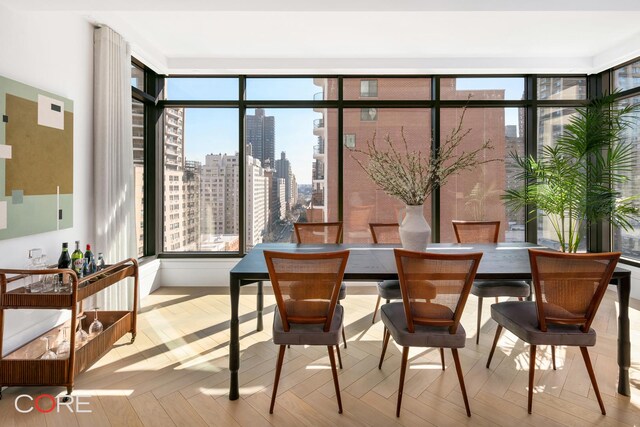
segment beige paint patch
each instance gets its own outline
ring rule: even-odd
[[[56,186],[60,186],[60,194],[73,194],[73,113],[64,111],[64,130],[38,125],[38,104],[33,101],[7,94],[6,99],[6,113],[9,117],[9,121],[6,125],[6,144],[12,146],[12,160],[6,162],[5,167],[6,174],[5,187],[5,194],[11,194],[12,189],[23,189],[25,197],[35,195],[56,195]]]
[[[53,98],[38,94],[38,125],[50,127],[57,129],[64,130],[64,102]]]

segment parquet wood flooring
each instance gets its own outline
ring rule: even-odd
[[[345,413],[338,414],[326,347],[293,347],[286,352],[274,415],[268,413],[277,349],[271,341],[271,326],[275,301],[265,285],[265,331],[255,332],[255,286],[242,288],[240,304],[240,335],[241,339],[240,400],[228,401],[228,345],[229,297],[226,289],[188,288],[162,288],[142,301],[137,339],[130,345],[128,334],[75,382],[74,395],[90,396],[85,407],[92,413],[73,413],[62,406],[45,415],[36,411],[23,415],[14,408],[15,398],[22,393],[34,396],[44,393],[63,396],[65,390],[60,387],[12,387],[4,390],[0,406],[0,426],[235,426],[263,427],[274,426],[546,426],[640,426],[640,302],[632,300],[631,315],[632,366],[631,371],[632,397],[617,395],[616,335],[617,327],[615,290],[608,291],[594,323],[598,336],[598,343],[590,352],[608,415],[601,415],[581,357],[577,348],[557,348],[557,372],[551,369],[549,348],[540,347],[537,358],[533,414],[527,414],[528,346],[508,333],[503,334],[490,369],[484,367],[496,327],[489,315],[490,304],[485,304],[479,346],[475,345],[476,299],[470,295],[462,320],[467,332],[467,345],[460,353],[472,414],[471,419],[466,416],[451,354],[446,352],[446,370],[442,372],[438,350],[415,348],[410,351],[410,368],[407,373],[401,418],[395,417],[401,350],[391,340],[381,371],[377,367],[381,347],[382,325],[379,319],[372,326],[371,317],[376,298],[374,286],[351,286],[344,304],[348,349],[341,348],[344,368],[338,372]]]

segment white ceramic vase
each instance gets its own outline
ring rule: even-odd
[[[423,205],[414,206],[408,205],[406,207],[406,214],[399,227],[399,230],[401,242],[404,249],[415,251],[425,251],[427,245],[431,237],[431,229],[424,216]]]

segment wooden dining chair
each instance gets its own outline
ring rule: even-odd
[[[343,324],[344,310],[342,306],[337,304],[340,287],[349,255],[348,251],[316,253],[286,253],[270,251],[263,251],[278,308],[274,314],[273,333],[273,342],[279,346],[275,377],[269,413],[273,413],[286,345],[320,345],[327,346],[338,404],[339,413],[343,412],[334,354],[334,346],[337,353],[341,369],[342,365],[339,347],[340,333]]]
[[[313,223],[294,223],[294,228],[297,242],[301,244],[339,244],[342,236],[343,226],[342,222],[315,222]],[[342,283],[340,288],[339,301],[346,298],[346,284]],[[347,348],[346,334],[343,327],[342,335],[343,335],[344,348]]]
[[[505,328],[530,345],[529,387],[528,392],[528,412],[531,413],[535,367],[536,348],[540,345],[556,346],[560,345],[579,346],[602,414],[607,415],[605,410],[587,348],[596,344],[596,332],[590,327],[606,290],[621,254],[617,253],[587,253],[575,254],[545,250],[529,249],[529,254],[536,302],[503,302],[491,306],[491,315],[498,325],[486,367],[489,368],[501,331]]]
[[[297,242],[303,244],[311,244],[315,243],[324,244],[339,244],[342,236],[343,227],[342,222],[315,222],[311,223],[294,223],[294,228]]]
[[[399,224],[395,223],[370,223],[369,227],[372,239],[374,244],[400,244]],[[380,304],[382,298],[384,298],[388,304],[391,300],[396,300],[401,298],[400,285],[398,280],[385,280],[377,283],[378,296],[372,318],[372,324],[374,324]]]
[[[509,297],[517,297],[522,300],[530,295],[530,286],[526,281],[512,280],[479,280],[474,282],[470,293],[478,297],[476,344],[479,344],[481,324],[483,299],[485,297],[495,297],[496,303],[499,302],[498,297],[502,296]],[[499,237],[500,221],[465,221],[453,220],[452,223],[458,243],[497,243]]]
[[[404,380],[407,368],[409,347],[451,348],[467,414],[471,415],[457,348],[465,347],[466,334],[460,319],[483,253],[447,254],[438,254],[426,252],[416,252],[399,249],[394,249],[403,302],[384,304],[381,308],[381,317],[385,326],[383,346],[379,366],[381,370],[390,337],[394,338],[395,342],[403,347],[396,415],[399,418],[402,399]]]

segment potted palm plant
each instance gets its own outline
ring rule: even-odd
[[[615,226],[628,230],[633,229],[631,221],[638,217],[639,209],[634,203],[638,196],[622,197],[619,190],[634,170],[636,159],[635,147],[624,135],[636,121],[635,113],[640,111],[640,104],[621,106],[615,104],[618,94],[614,92],[601,98],[592,101],[584,107],[577,108],[555,145],[545,145],[537,159],[532,156],[522,156],[511,152],[511,157],[519,169],[518,182],[528,183],[522,187],[504,191],[503,198],[507,207],[514,210],[531,207],[530,220],[543,213],[547,217],[563,252],[577,252],[585,227],[603,220],[608,220]]]

